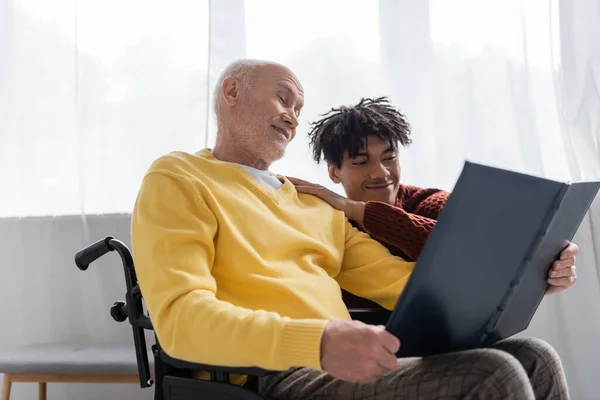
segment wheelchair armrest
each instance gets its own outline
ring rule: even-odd
[[[167,364],[173,367],[180,369],[190,370],[211,372],[231,374],[247,375],[261,377],[274,373],[276,371],[270,371],[255,367],[227,367],[203,364],[185,361],[180,359],[172,358],[163,351],[160,351],[160,359]]]
[[[387,322],[391,314],[391,311],[380,307],[381,308],[349,308],[348,310],[352,319],[360,321],[367,324],[376,325],[385,325]]]

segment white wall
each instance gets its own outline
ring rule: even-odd
[[[83,273],[74,264],[74,253],[96,240],[108,235],[124,240],[129,246],[129,215],[109,215],[104,216],[42,218],[0,219],[0,254],[2,254],[0,288],[0,322],[0,350],[33,343],[130,343],[133,357],[134,351],[132,334],[129,322],[117,323],[110,317],[109,309],[115,300],[124,300],[125,288],[124,274],[118,254],[114,252],[106,255]],[[48,399],[150,399],[153,395],[153,388],[141,390],[136,384],[48,384]],[[14,383],[10,400],[20,400],[36,398],[37,384]],[[147,335],[150,342],[153,335]]]

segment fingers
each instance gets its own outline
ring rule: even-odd
[[[568,287],[574,284],[577,278],[575,262],[575,256],[554,262],[553,265],[548,274],[548,283],[553,286],[564,287]]]
[[[324,187],[320,185],[311,183],[298,178],[286,177],[295,187],[296,191],[303,193],[314,194],[324,191]]]
[[[364,383],[371,382],[397,368],[397,359],[395,354],[399,345],[398,341],[382,326],[376,327],[355,321],[331,321],[325,327],[323,334],[321,346],[321,362],[323,369],[337,378],[353,382]]]
[[[380,369],[376,374],[380,376],[393,370],[397,368],[398,364],[398,359],[394,356],[387,353],[377,358],[377,364]]]
[[[572,243],[568,243],[570,244],[561,252],[560,257],[561,260],[565,260],[570,258],[574,258],[579,252],[579,248],[576,244]]]
[[[553,294],[558,293],[574,285],[577,279],[576,269],[574,257],[573,258],[556,262],[550,270],[548,276],[547,282],[549,285],[546,294]],[[570,266],[564,267],[559,264],[566,261],[566,264],[573,264]]]
[[[304,183],[304,181],[298,178],[287,176],[286,177],[289,181],[295,185],[299,184]]]
[[[321,187],[313,186],[295,186],[297,192],[300,193],[308,194],[313,195],[329,203],[333,206],[331,199],[331,196],[328,196],[328,192]]]
[[[555,278],[549,278],[547,281],[550,285],[565,288],[572,286],[576,281],[576,276],[569,276],[571,277]]]
[[[379,349],[377,359],[377,364],[387,372],[392,370],[397,367],[397,358],[395,352],[391,352],[385,347],[381,346]]]
[[[303,193],[316,195],[320,192],[320,188],[312,186],[296,185],[295,187],[297,192]]]
[[[395,354],[399,350],[400,344],[399,340],[393,335],[386,331],[384,326],[378,326],[374,328],[376,339],[379,344],[378,348],[376,361],[378,366],[383,370],[378,373],[383,374],[395,369],[397,366],[397,358]]]
[[[377,326],[376,328],[378,332],[378,337],[380,342],[382,346],[388,353],[393,354],[395,359],[395,355],[400,348],[400,342],[398,338],[387,331],[384,326]]]
[[[553,267],[554,268],[549,271],[548,277],[551,278],[560,278],[567,277],[576,276],[576,266],[574,265],[569,266],[571,267],[561,268],[556,269]]]
[[[288,180],[296,186],[298,185],[307,186],[311,186],[315,184],[313,184],[307,181],[303,180],[299,178],[291,177],[286,177]]]
[[[396,368],[397,366],[397,359],[395,355],[397,349],[395,345],[397,340],[394,336],[387,332],[383,326],[372,327],[372,326],[365,327],[363,331],[365,342],[370,344],[364,348],[365,352],[363,355],[367,361],[364,365],[366,375],[371,376],[380,376]]]
[[[296,185],[295,188],[297,192],[302,193],[314,195],[324,200],[329,202],[331,204],[332,197],[333,193],[327,189],[319,185]]]
[[[555,270],[566,269],[570,268],[574,266],[576,262],[576,256],[569,258],[556,261],[552,264],[552,266],[551,270]]]

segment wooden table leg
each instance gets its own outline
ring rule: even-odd
[[[47,390],[46,382],[39,382],[39,400],[46,400],[46,388]]]
[[[12,383],[9,374],[4,374],[3,384],[2,389],[2,395],[1,400],[9,400],[10,396],[11,388]]]

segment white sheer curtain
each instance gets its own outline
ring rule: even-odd
[[[194,150],[214,144],[215,127],[210,107],[212,85],[223,67],[238,57],[265,58],[285,63],[297,73],[306,90],[306,105],[298,135],[284,159],[272,166],[278,172],[303,177],[342,191],[329,182],[324,168],[311,162],[306,136],[309,123],[332,107],[357,102],[361,97],[388,95],[405,113],[413,125],[413,145],[402,154],[403,180],[407,183],[451,189],[465,159],[558,179],[600,178],[600,9],[596,0],[518,0],[324,1],[203,1],[179,0],[168,3],[155,1],[27,0],[0,0],[0,254],[0,297],[0,347],[39,342],[131,342],[129,327],[111,321],[107,308],[122,295],[124,286],[116,257],[111,257],[84,274],[76,270],[71,257],[79,248],[103,236],[114,235],[129,241],[128,217],[143,173],[154,158],[171,150]],[[600,207],[597,203],[575,237],[580,246],[579,281],[574,289],[545,301],[526,334],[550,340],[563,357],[574,399],[596,399],[596,378],[600,373],[600,349],[594,342],[600,335]],[[149,397],[132,385],[102,386],[52,385],[49,398]],[[15,384],[14,399],[32,397],[34,388]]]

